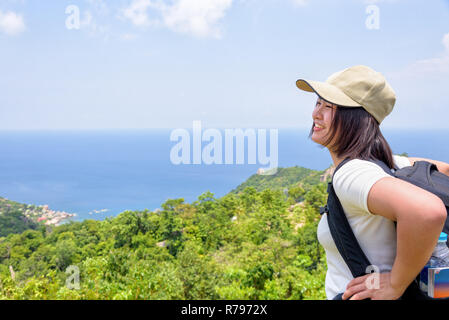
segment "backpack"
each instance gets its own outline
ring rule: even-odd
[[[333,187],[333,177],[339,168],[352,159],[346,158],[336,168],[327,189],[328,195],[327,203],[325,207],[320,207],[320,215],[326,213],[330,231],[333,239],[340,254],[349,268],[354,278],[366,275],[368,267],[372,265],[361,248],[353,232],[347,219],[346,215]],[[449,177],[439,171],[435,164],[425,161],[416,161],[413,166],[405,167],[401,169],[397,168],[391,169],[383,162],[379,160],[368,160],[377,164],[387,173],[392,176],[406,181],[437,195],[445,204],[448,216],[442,231],[449,234]],[[431,298],[421,291],[419,287],[419,273],[416,278],[409,286],[400,299],[407,300],[432,300],[449,299],[449,298],[443,298],[437,299]],[[332,299],[337,300],[341,300],[342,292]]]

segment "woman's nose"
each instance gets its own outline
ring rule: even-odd
[[[312,115],[313,120],[314,119],[318,118],[322,118],[322,115],[320,110],[322,109],[320,108],[314,108]]]

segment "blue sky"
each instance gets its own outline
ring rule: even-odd
[[[379,0],[130,0],[107,1],[101,0],[41,1],[37,0],[0,0],[0,129],[12,130],[37,129],[182,128],[191,128],[193,120],[201,120],[204,127],[231,128],[309,128],[315,96],[298,90],[294,85],[297,78],[306,78],[324,81],[330,74],[352,65],[365,64],[383,73],[397,93],[397,103],[393,112],[381,125],[390,128],[448,128],[449,106],[447,95],[449,84],[449,0]],[[79,29],[67,29],[66,22],[73,15],[65,13],[69,5],[76,5],[80,14]],[[370,16],[366,9],[371,5],[379,9],[379,29],[369,29],[365,23]]]

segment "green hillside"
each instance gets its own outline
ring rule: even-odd
[[[25,204],[0,197],[0,236],[5,236],[11,233],[20,233],[27,229],[35,229],[40,226],[49,225],[58,225],[63,221],[74,216],[74,214],[52,210],[46,205],[41,205]]]
[[[258,192],[266,189],[279,190],[283,190],[299,185],[300,183],[304,185],[314,185],[320,182],[320,175],[324,174],[324,171],[317,171],[296,166],[295,167],[283,168],[278,168],[277,173],[273,175],[267,175],[255,174],[250,177],[231,192],[236,193],[240,192],[247,187],[254,187]]]
[[[23,204],[18,202],[13,201],[0,197],[0,215],[1,213],[12,212],[20,212],[24,215],[31,217],[29,218],[37,217],[42,213],[43,209],[42,207],[34,205]]]
[[[28,229],[38,229],[37,217],[42,213],[42,208],[33,205],[29,205],[23,204],[0,197],[0,238],[12,233],[21,233]]]
[[[185,203],[182,198],[166,201],[158,211],[126,211],[115,217],[100,221],[88,220],[35,230],[27,230],[20,234],[11,234],[0,238],[0,299],[296,299],[324,299],[325,258],[324,253],[316,238],[316,230],[319,219],[318,207],[324,205],[327,197],[325,182],[318,182],[322,173],[295,167],[280,170],[277,176],[252,177],[244,183],[257,186],[257,178],[263,187],[241,187],[223,197],[217,199],[209,192],[203,194],[194,203]],[[268,184],[273,189],[265,189]]]

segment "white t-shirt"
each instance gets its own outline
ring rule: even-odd
[[[367,204],[368,195],[371,188],[380,178],[391,177],[381,167],[374,163],[364,160],[355,159],[347,162],[338,170],[333,178],[334,189],[341,203],[354,234],[366,256],[372,264],[378,268],[381,273],[391,271],[396,253],[396,233],[394,222],[381,216],[375,215],[369,212]],[[317,233],[318,239],[325,250],[328,268],[325,283],[325,291],[328,299],[332,299],[338,294],[344,292],[347,285],[353,278],[349,268],[339,253],[330,232],[326,214],[324,214],[319,222]],[[400,168],[412,165],[407,157],[393,155],[395,164]]]

